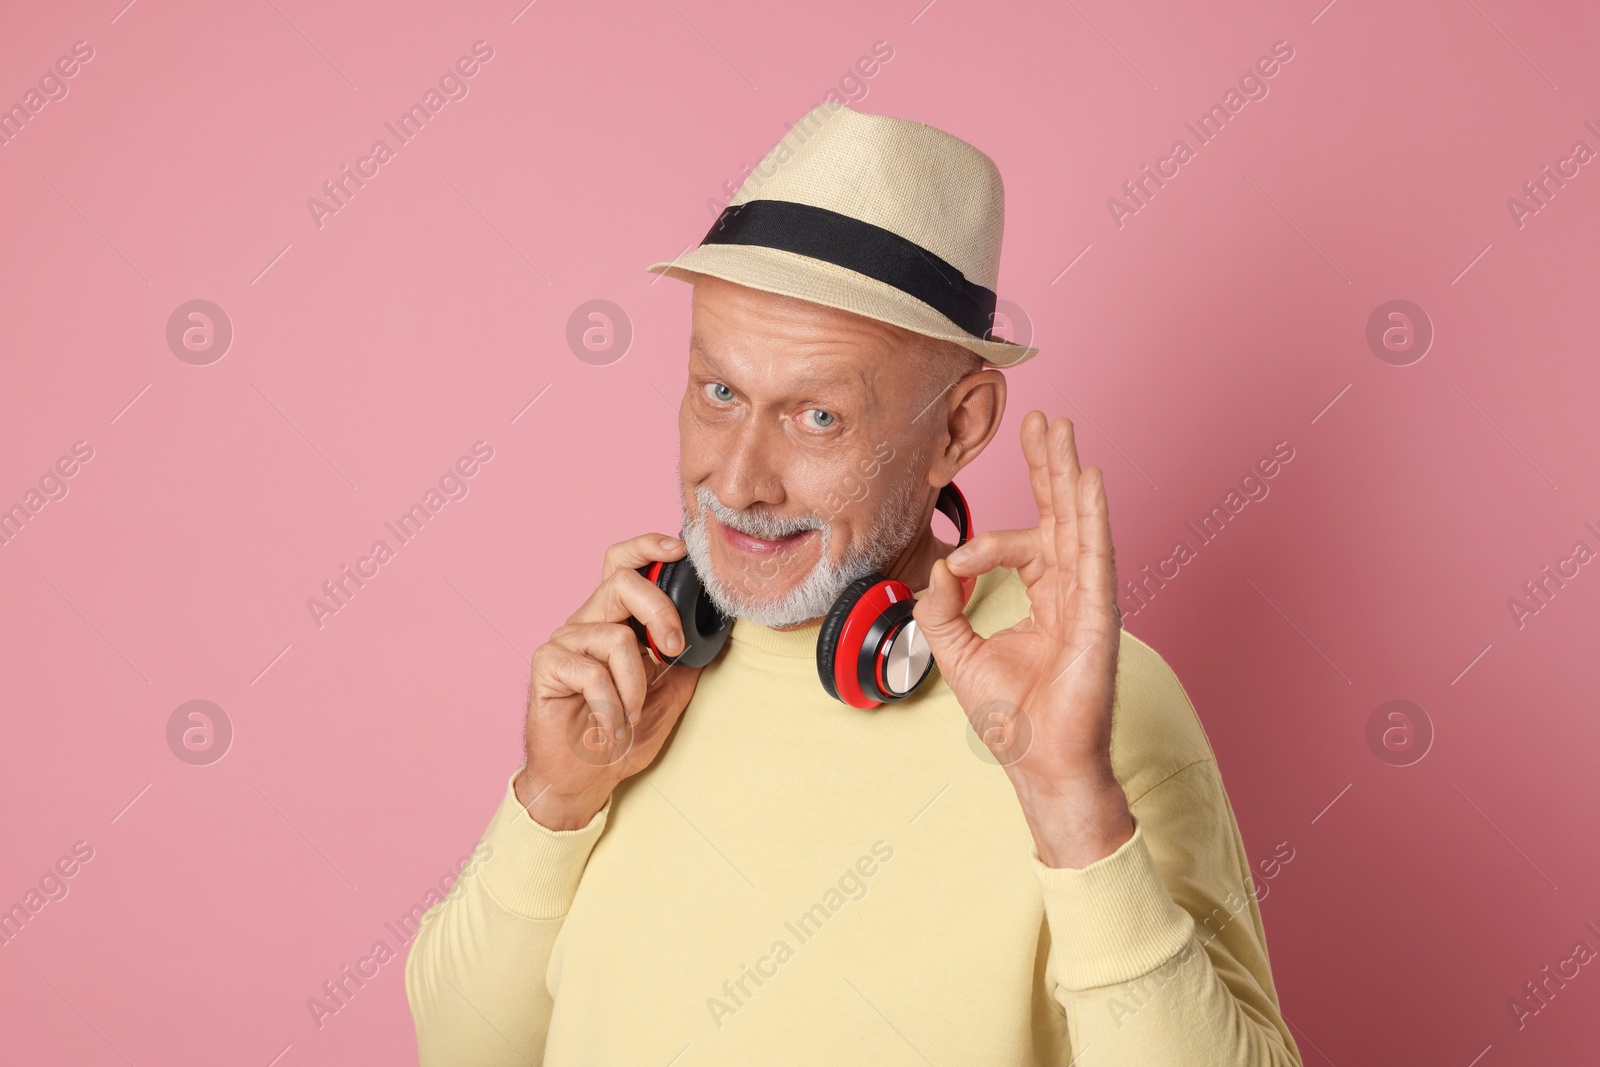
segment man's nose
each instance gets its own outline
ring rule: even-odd
[[[714,442],[718,454],[713,457],[717,472],[709,481],[718,498],[729,508],[741,510],[756,504],[780,505],[785,499],[781,467],[785,450],[781,430],[759,417],[748,417],[718,436]]]

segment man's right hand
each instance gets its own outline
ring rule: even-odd
[[[694,692],[700,669],[661,665],[652,660],[628,623],[630,616],[644,623],[657,647],[670,656],[682,651],[684,638],[680,621],[670,598],[635,569],[653,561],[674,561],[686,553],[681,539],[649,533],[612,546],[605,553],[601,582],[590,599],[532,655],[530,697],[526,723],[526,764],[514,782],[515,794],[534,820],[552,830],[581,829],[604,806],[618,783],[652,764]]]

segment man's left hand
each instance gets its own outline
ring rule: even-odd
[[[1031,411],[1023,420],[1021,436],[1039,516],[1036,528],[981,533],[932,568],[928,588],[914,610],[941,672],[977,733],[1004,768],[1017,792],[1041,860],[1047,867],[1083,867],[1112,853],[1132,836],[1135,823],[1112,769],[1110,743],[1121,626],[1115,591],[1115,568],[1102,471],[1095,467],[1080,470],[1071,421],[1061,417],[1048,425],[1043,412]],[[980,575],[998,567],[1016,567],[1031,599],[1031,616],[985,639],[974,632],[964,613],[959,579]]]

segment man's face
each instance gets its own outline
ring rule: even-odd
[[[939,412],[926,409],[929,391],[923,357],[912,335],[874,320],[703,276],[695,284],[687,389],[680,411],[680,472],[688,553],[713,599],[724,612],[775,627],[795,626],[821,617],[849,582],[888,565],[925,525],[931,498],[927,458],[943,424]]]

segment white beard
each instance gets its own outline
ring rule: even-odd
[[[749,620],[772,629],[795,627],[824,617],[848,585],[860,578],[879,571],[903,552],[919,532],[921,515],[917,503],[917,477],[921,463],[913,462],[907,476],[896,485],[871,525],[863,546],[836,564],[830,558],[831,525],[815,513],[796,517],[779,517],[760,512],[748,513],[727,508],[706,486],[696,486],[695,495],[701,511],[692,518],[685,503],[682,537],[691,561],[710,599],[725,616]],[[776,600],[762,603],[733,583],[726,582],[716,573],[711,556],[708,512],[733,530],[764,540],[775,540],[806,530],[821,530],[820,558],[801,582]],[[781,554],[777,559],[779,572],[783,565]]]

